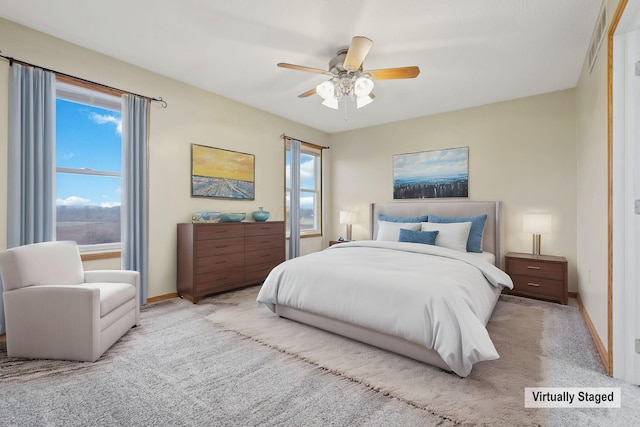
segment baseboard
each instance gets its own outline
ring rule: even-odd
[[[170,294],[166,294],[149,298],[147,299],[147,303],[145,304],[151,304],[170,299],[178,297],[178,293],[168,293]]]
[[[605,370],[610,377],[612,374],[609,368],[609,354],[607,350],[601,340],[586,310],[580,297],[579,293],[576,293],[576,297],[579,309],[584,319],[590,333],[605,369]]]

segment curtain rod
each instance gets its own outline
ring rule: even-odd
[[[321,149],[330,149],[330,147],[326,146],[320,146],[316,144],[315,144],[300,140],[298,138],[294,138],[286,135],[283,133],[280,137],[280,138],[285,139],[290,139],[288,140],[294,139],[299,141],[302,143],[310,145],[317,147]]]
[[[167,108],[167,102],[160,97],[156,98],[142,95],[110,86],[71,75],[54,70],[43,67],[7,56],[3,55],[0,50],[0,58],[2,58],[9,61],[9,65],[12,66],[14,62],[23,65],[39,68],[45,71],[51,72],[61,76],[67,77],[73,79],[86,83],[99,86],[108,89],[129,94],[148,99],[148,100],[158,102],[162,104],[162,108]]]

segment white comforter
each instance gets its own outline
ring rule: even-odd
[[[359,241],[338,244],[322,251],[287,261],[274,268],[265,281],[256,300],[275,312],[275,305],[280,304],[322,315],[396,336],[435,350],[454,372],[463,377],[470,375],[473,363],[500,358],[488,334],[486,327],[502,287],[513,287],[511,280],[507,274],[485,261],[458,251],[435,246],[414,243]]]

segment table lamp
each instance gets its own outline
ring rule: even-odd
[[[541,241],[541,234],[546,233],[551,233],[552,216],[549,214],[523,214],[523,231],[529,233],[533,233],[533,246],[532,253],[535,257],[540,255]]]

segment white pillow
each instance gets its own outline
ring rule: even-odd
[[[381,241],[391,241],[398,242],[400,229],[407,229],[413,231],[420,231],[421,223],[404,223],[394,222],[378,221],[378,231],[376,240]]]
[[[472,222],[446,223],[439,223],[423,222],[421,225],[421,231],[439,231],[435,244],[438,246],[449,248],[463,252],[466,252],[467,242]]]

